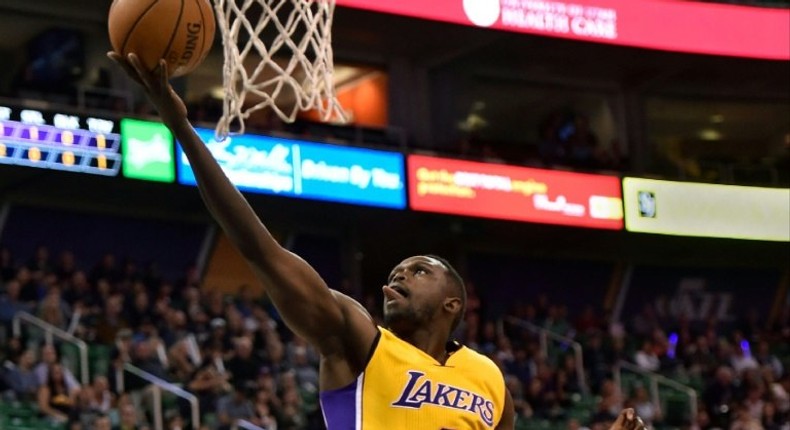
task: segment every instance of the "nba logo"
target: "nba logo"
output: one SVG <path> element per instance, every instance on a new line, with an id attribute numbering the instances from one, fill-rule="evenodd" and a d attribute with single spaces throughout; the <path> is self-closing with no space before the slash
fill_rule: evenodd
<path id="1" fill-rule="evenodd" d="M 656 216 L 656 201 L 655 196 L 653 192 L 645 191 L 638 191 L 638 198 L 640 217 L 655 218 Z"/>

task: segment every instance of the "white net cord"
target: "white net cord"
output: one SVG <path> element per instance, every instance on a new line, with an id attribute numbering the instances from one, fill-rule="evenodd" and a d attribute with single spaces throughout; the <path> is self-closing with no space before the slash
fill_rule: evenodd
<path id="1" fill-rule="evenodd" d="M 216 133 L 218 138 L 223 138 L 232 133 L 244 134 L 246 120 L 256 111 L 269 108 L 284 121 L 293 122 L 300 111 L 316 110 L 322 121 L 345 120 L 345 116 L 336 98 L 333 79 L 333 60 L 331 34 L 332 19 L 335 7 L 334 0 L 214 0 L 218 24 L 222 35 L 224 56 L 223 79 L 224 98 L 223 115 L 217 125 Z M 259 62 L 252 67 L 244 62 Z"/>

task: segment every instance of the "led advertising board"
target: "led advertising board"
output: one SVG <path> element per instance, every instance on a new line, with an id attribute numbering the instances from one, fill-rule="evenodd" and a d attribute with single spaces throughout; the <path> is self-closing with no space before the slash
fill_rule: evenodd
<path id="1" fill-rule="evenodd" d="M 790 189 L 767 188 L 667 181 L 626 177 L 623 181 L 626 229 L 635 232 L 654 233 L 672 235 L 748 239 L 772 241 L 790 241 Z"/>
<path id="2" fill-rule="evenodd" d="M 623 213 L 619 178 L 614 176 L 585 174 L 440 158 L 417 155 L 410 155 L 407 160 L 410 207 L 415 210 L 487 218 L 616 230 L 623 228 Z"/>
<path id="3" fill-rule="evenodd" d="M 123 176 L 128 178 L 160 182 L 174 182 L 175 178 L 174 148 L 172 133 L 163 123 L 125 118 L 121 122 L 121 129 L 123 160 Z"/>
<path id="4" fill-rule="evenodd" d="M 84 173 L 109 176 L 117 176 L 121 165 L 120 136 L 117 132 L 117 121 L 109 119 L 71 114 L 66 112 L 53 112 L 41 110 L 0 106 L 0 164 L 4 164 Z"/>
<path id="5" fill-rule="evenodd" d="M 361 9 L 499 30 L 595 42 L 681 52 L 781 60 L 790 60 L 790 9 L 784 8 L 754 7 L 706 2 L 667 0 L 584 0 L 562 1 L 540 0 L 408 0 L 390 1 L 368 0 L 337 0 L 337 5 Z"/>
<path id="6" fill-rule="evenodd" d="M 289 139 L 252 135 L 232 136 L 221 142 L 216 142 L 213 129 L 197 129 L 198 133 L 232 182 L 240 189 L 246 191 L 345 203 L 400 209 L 405 209 L 406 203 L 403 164 L 403 156 L 399 153 L 359 148 L 336 146 Z M 178 183 L 196 185 L 195 177 L 182 148 L 177 145 Z"/>

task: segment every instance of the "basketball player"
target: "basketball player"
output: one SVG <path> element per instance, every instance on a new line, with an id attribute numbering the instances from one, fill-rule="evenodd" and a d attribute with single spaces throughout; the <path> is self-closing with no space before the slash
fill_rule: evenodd
<path id="1" fill-rule="evenodd" d="M 500 370 L 489 359 L 449 339 L 464 314 L 466 295 L 462 279 L 451 265 L 440 257 L 424 255 L 407 258 L 393 268 L 383 288 L 385 327 L 377 327 L 363 306 L 346 295 L 330 289 L 314 269 L 302 259 L 278 244 L 241 194 L 229 180 L 187 120 L 185 105 L 168 84 L 165 61 L 153 72 L 146 71 L 134 53 L 125 59 L 115 52 L 109 57 L 120 64 L 130 76 L 142 85 L 164 121 L 181 144 L 193 168 L 202 197 L 208 209 L 265 285 L 268 295 L 290 329 L 316 347 L 320 353 L 320 398 L 326 423 L 330 430 L 363 429 L 383 430 L 388 429 L 513 429 L 515 424 L 513 403 Z M 630 419 L 623 414 L 618 420 L 621 424 L 635 422 L 632 409 Z"/>

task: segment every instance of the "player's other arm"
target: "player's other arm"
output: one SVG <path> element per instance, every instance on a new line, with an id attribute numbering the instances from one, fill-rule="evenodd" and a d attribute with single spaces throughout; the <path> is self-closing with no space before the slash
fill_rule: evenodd
<path id="1" fill-rule="evenodd" d="M 267 293 L 289 327 L 309 342 L 317 346 L 324 355 L 343 355 L 347 353 L 349 339 L 355 343 L 372 344 L 376 334 L 376 329 L 368 316 L 360 314 L 363 310 L 349 304 L 348 298 L 330 290 L 314 269 L 301 258 L 279 245 L 241 194 L 226 176 L 208 149 L 188 122 L 184 103 L 172 90 L 164 73 L 164 60 L 156 71 L 150 72 L 144 70 L 135 55 L 125 59 L 116 54 L 110 54 L 111 58 L 120 64 L 131 77 L 143 85 L 166 125 L 171 129 L 181 144 L 194 172 L 201 195 L 209 211 L 267 287 Z M 367 348 L 353 348 L 363 354 L 367 353 Z"/>

